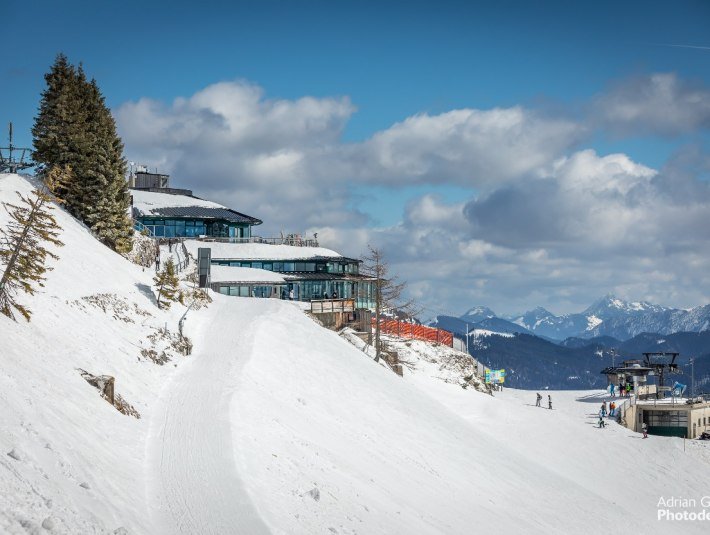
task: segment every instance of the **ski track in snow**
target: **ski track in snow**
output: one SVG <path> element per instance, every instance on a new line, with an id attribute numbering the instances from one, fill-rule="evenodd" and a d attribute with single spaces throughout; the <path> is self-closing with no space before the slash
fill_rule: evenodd
<path id="1" fill-rule="evenodd" d="M 236 377 L 252 351 L 251 324 L 255 318 L 240 317 L 237 300 L 234 300 L 236 314 L 224 314 L 224 307 L 211 307 L 187 320 L 199 325 L 190 335 L 201 340 L 195 352 L 164 387 L 152 421 L 146 456 L 148 464 L 148 503 L 155 504 L 153 514 L 156 533 L 173 534 L 239 534 L 257 535 L 270 532 L 253 505 L 236 470 L 230 422 L 230 402 L 237 385 Z M 220 351 L 220 347 L 232 347 L 232 352 Z"/>

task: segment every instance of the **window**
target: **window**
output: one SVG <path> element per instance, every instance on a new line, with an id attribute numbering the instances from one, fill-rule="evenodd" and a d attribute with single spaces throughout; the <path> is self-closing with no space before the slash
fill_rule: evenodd
<path id="1" fill-rule="evenodd" d="M 262 269 L 266 270 L 273 271 L 273 264 L 271 263 L 263 263 L 263 265 Z"/>
<path id="2" fill-rule="evenodd" d="M 311 272 L 315 272 L 315 263 L 311 262 L 307 262 L 309 263 L 305 263 L 305 267 L 304 271 Z"/>
<path id="3" fill-rule="evenodd" d="M 230 291 L 230 288 L 226 286 L 220 286 L 219 289 L 219 293 L 224 295 L 228 295 L 230 294 L 229 289 Z"/>
<path id="4" fill-rule="evenodd" d="M 295 264 L 292 262 L 284 262 L 283 267 L 283 271 L 286 272 L 293 272 L 295 269 Z"/>
<path id="5" fill-rule="evenodd" d="M 295 271 L 300 272 L 302 272 L 306 270 L 305 267 L 305 263 L 301 262 L 296 262 L 295 265 Z"/>
<path id="6" fill-rule="evenodd" d="M 277 272 L 281 272 L 284 271 L 284 266 L 282 262 L 274 262 L 273 265 L 273 271 Z"/>
<path id="7" fill-rule="evenodd" d="M 252 268 L 257 269 L 262 269 L 262 262 L 252 262 L 251 265 Z"/>

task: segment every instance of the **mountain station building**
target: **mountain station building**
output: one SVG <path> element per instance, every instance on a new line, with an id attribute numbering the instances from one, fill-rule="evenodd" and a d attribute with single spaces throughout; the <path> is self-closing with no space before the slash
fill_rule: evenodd
<path id="1" fill-rule="evenodd" d="M 261 224 L 261 220 L 214 202 L 195 197 L 190 190 L 169 188 L 169 176 L 140 170 L 129 178 L 132 201 L 132 214 L 136 230 L 162 242 L 170 240 L 181 241 L 189 255 L 196 259 L 200 248 L 211 248 L 209 285 L 214 291 L 231 296 L 291 299 L 301 301 L 343 299 L 354 300 L 356 308 L 374 309 L 374 278 L 360 274 L 360 260 L 343 256 L 332 250 L 320 247 L 316 239 L 306 239 L 294 233 L 276 238 L 265 238 L 254 235 L 253 228 Z"/>
<path id="2" fill-rule="evenodd" d="M 645 360 L 626 360 L 619 366 L 605 368 L 601 373 L 606 375 L 610 384 L 618 384 L 629 385 L 631 394 L 627 397 L 619 397 L 614 400 L 618 405 L 618 411 L 622 424 L 636 432 L 641 432 L 644 422 L 650 435 L 671 436 L 693 439 L 710 430 L 710 402 L 703 397 L 684 397 L 686 386 L 675 381 L 673 386 L 664 386 L 664 374 L 677 372 L 678 366 L 674 363 L 678 353 L 644 353 Z M 665 362 L 660 362 L 652 357 L 664 357 Z"/>

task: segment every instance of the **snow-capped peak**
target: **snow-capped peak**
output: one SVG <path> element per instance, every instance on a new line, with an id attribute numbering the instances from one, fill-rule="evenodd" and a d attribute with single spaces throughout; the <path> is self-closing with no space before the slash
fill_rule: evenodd
<path id="1" fill-rule="evenodd" d="M 474 322 L 478 322 L 487 319 L 496 317 L 496 313 L 489 308 L 485 306 L 474 306 L 464 313 L 460 318 L 465 321 Z"/>

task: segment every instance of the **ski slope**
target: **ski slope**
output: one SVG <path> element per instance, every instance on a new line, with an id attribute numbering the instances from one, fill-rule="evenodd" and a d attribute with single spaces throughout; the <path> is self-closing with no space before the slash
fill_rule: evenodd
<path id="1" fill-rule="evenodd" d="M 252 352 L 253 339 L 251 335 L 255 318 L 248 314 L 249 307 L 214 306 L 212 310 L 189 319 L 190 333 L 201 342 L 191 357 L 164 387 L 153 415 L 147 445 L 148 502 L 154 505 L 153 533 L 176 534 L 197 534 L 247 533 L 255 535 L 270 533 L 249 500 L 236 465 L 235 455 L 239 446 L 233 442 L 231 434 L 231 406 L 241 369 Z"/>
<path id="2" fill-rule="evenodd" d="M 710 452 L 704 443 L 655 436 L 646 440 L 612 423 L 607 429 L 594 428 L 601 392 L 552 392 L 554 411 L 534 407 L 535 392 L 504 390 L 493 397 L 459 385 L 449 368 L 436 365 L 440 347 L 398 377 L 333 332 L 324 329 L 303 313 L 299 304 L 277 300 L 215 296 L 211 306 L 188 314 L 184 332 L 195 342 L 192 356 L 173 355 L 162 367 L 141 355 L 161 327 L 174 330 L 184 307 L 159 312 L 150 293 L 152 275 L 98 244 L 83 226 L 61 212 L 64 246 L 43 290 L 27 301 L 34 312 L 32 323 L 15 323 L 0 315 L 0 533 L 227 534 L 462 534 L 485 531 L 507 534 L 592 533 L 630 529 L 648 533 L 707 533 L 707 524 L 657 522 L 657 504 L 660 496 L 699 498 L 710 493 Z M 82 379 L 77 369 L 116 376 L 116 390 L 142 414 L 139 420 L 119 413 Z M 29 190 L 26 179 L 0 174 L 0 200 L 12 200 L 14 189 Z"/>

